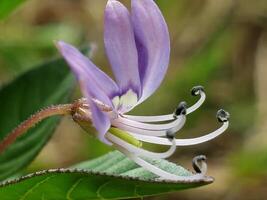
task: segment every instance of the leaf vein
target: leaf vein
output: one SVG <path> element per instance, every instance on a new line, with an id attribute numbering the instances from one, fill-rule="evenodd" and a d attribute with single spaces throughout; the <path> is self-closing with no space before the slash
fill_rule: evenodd
<path id="1" fill-rule="evenodd" d="M 25 200 L 30 193 L 31 193 L 40 186 L 40 185 L 44 183 L 50 179 L 56 176 L 54 175 L 55 176 L 50 176 L 46 178 L 38 183 L 34 185 L 32 185 L 34 186 L 30 188 L 24 195 L 19 198 L 19 200 Z"/>
<path id="2" fill-rule="evenodd" d="M 72 192 L 75 190 L 75 189 L 80 183 L 84 178 L 80 178 L 71 186 L 66 195 L 66 199 L 69 200 L 73 200 L 71 197 Z"/>
<path id="3" fill-rule="evenodd" d="M 100 193 L 103 188 L 111 182 L 113 181 L 107 181 L 107 182 L 101 185 L 96 192 L 98 197 L 104 200 L 106 199 L 100 194 Z"/>

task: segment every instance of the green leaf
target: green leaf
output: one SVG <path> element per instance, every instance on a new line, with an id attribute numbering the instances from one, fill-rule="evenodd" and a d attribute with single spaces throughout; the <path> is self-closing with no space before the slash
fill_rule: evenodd
<path id="1" fill-rule="evenodd" d="M 12 12 L 13 10 L 23 2 L 26 0 L 1 0 L 0 3 L 0 19 L 2 19 Z"/>
<path id="2" fill-rule="evenodd" d="M 74 79 L 68 68 L 62 59 L 58 59 L 50 62 L 25 73 L 10 83 L 4 86 L 0 91 L 0 105 L 1 109 L 0 122 L 0 140 L 2 140 L 8 133 L 31 115 L 42 108 L 53 105 L 64 103 L 69 101 L 70 94 L 74 85 Z M 50 138 L 59 122 L 59 117 L 53 117 L 43 121 L 33 128 L 26 134 L 21 137 L 4 152 L 0 156 L 0 181 L 19 171 L 31 162 L 47 142 Z"/>
<path id="3" fill-rule="evenodd" d="M 197 180 L 190 182 L 176 182 L 160 181 L 155 179 L 156 177 L 151 173 L 138 166 L 118 151 L 114 151 L 94 160 L 80 164 L 75 167 L 77 169 L 61 169 L 44 171 L 36 173 L 14 180 L 4 183 L 0 187 L 0 192 L 1 200 L 11 200 L 15 199 L 26 200 L 34 200 L 38 199 L 53 200 L 69 200 L 112 199 L 117 199 L 138 198 L 146 196 L 154 195 L 202 186 L 210 183 L 214 180 L 210 177 L 206 177 L 202 180 Z M 164 160 L 158 160 L 152 159 L 148 161 L 169 172 L 184 176 L 192 175 L 192 173 L 179 166 Z"/>

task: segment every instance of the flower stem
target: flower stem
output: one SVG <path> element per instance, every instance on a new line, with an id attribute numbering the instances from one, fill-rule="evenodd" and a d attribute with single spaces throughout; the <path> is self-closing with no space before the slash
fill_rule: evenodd
<path id="1" fill-rule="evenodd" d="M 72 104 L 68 104 L 52 106 L 43 109 L 29 117 L 28 119 L 23 122 L 5 137 L 0 143 L 0 155 L 9 146 L 14 142 L 15 142 L 17 138 L 21 136 L 25 133 L 32 127 L 34 126 L 42 120 L 49 117 L 59 115 L 68 115 L 72 114 L 74 109 L 75 109 L 76 104 Z"/>

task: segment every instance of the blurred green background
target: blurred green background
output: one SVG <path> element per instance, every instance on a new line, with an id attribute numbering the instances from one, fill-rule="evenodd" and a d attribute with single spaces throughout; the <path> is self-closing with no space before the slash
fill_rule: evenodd
<path id="1" fill-rule="evenodd" d="M 179 101 L 186 100 L 190 105 L 197 100 L 190 96 L 190 89 L 196 85 L 203 85 L 207 93 L 207 100 L 203 107 L 189 117 L 187 123 L 180 136 L 184 138 L 202 135 L 217 128 L 218 124 L 215 115 L 218 109 L 224 108 L 231 113 L 231 125 L 229 130 L 223 135 L 213 141 L 196 146 L 179 148 L 171 160 L 191 170 L 191 159 L 198 154 L 207 154 L 209 169 L 208 174 L 216 178 L 215 183 L 204 187 L 145 199 L 181 199 L 185 200 L 234 199 L 257 200 L 266 199 L 267 169 L 267 58 L 267 0 L 156 0 L 162 11 L 168 24 L 171 37 L 172 52 L 170 66 L 165 79 L 159 90 L 147 101 L 135 109 L 133 113 L 140 115 L 147 115 L 171 113 Z M 28 0 L 17 9 L 15 13 L 0 22 L 0 85 L 4 84 L 22 72 L 46 60 L 59 56 L 53 42 L 60 39 L 81 47 L 92 43 L 95 48 L 93 60 L 103 70 L 110 73 L 110 68 L 103 48 L 103 12 L 107 0 Z M 100 156 L 112 149 L 102 144 L 85 132 L 69 118 L 65 118 L 54 136 L 27 170 L 29 172 L 47 168 L 65 167 L 86 159 Z M 73 95 L 73 99 L 77 99 L 80 95 L 77 86 L 77 92 Z M 124 4 L 129 5 L 129 0 L 123 0 Z M 48 78 L 46 84 L 50 84 Z M 149 147 L 155 149 L 159 147 Z"/>

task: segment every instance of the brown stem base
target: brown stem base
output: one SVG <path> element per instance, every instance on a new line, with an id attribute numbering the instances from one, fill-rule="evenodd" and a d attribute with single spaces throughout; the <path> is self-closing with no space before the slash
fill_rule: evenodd
<path id="1" fill-rule="evenodd" d="M 76 106 L 75 102 L 74 104 L 68 104 L 53 106 L 43 109 L 33 115 L 23 122 L 3 139 L 0 143 L 0 154 L 4 151 L 5 151 L 7 147 L 13 143 L 19 137 L 25 133 L 32 127 L 34 126 L 42 120 L 49 117 L 59 115 L 71 115 L 73 112 Z"/>

